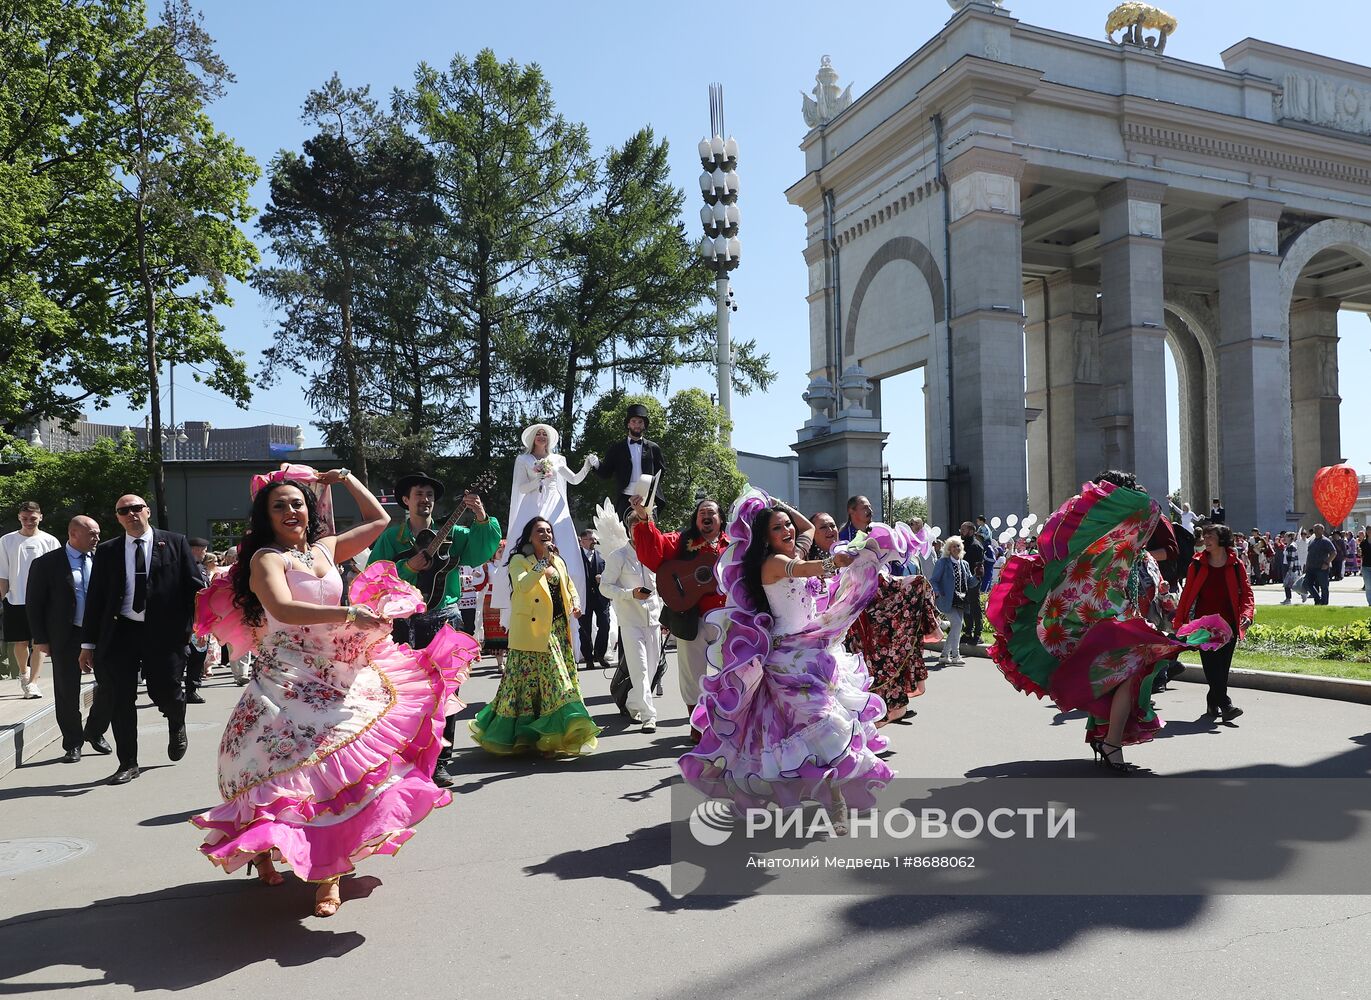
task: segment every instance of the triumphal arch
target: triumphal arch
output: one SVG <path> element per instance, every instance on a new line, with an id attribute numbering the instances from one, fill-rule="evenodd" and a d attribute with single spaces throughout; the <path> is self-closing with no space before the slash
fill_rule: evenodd
<path id="1" fill-rule="evenodd" d="M 813 411 L 795 446 L 811 501 L 836 504 L 851 493 L 881 494 L 881 379 L 924 367 L 929 489 L 935 519 L 942 524 L 979 512 L 1048 512 L 1102 467 L 1132 469 L 1155 497 L 1169 484 L 1164 353 L 1170 348 L 1180 378 L 1181 490 L 1198 508 L 1220 495 L 1233 525 L 1274 529 L 1315 517 L 1309 489 L 1316 469 L 1341 459 L 1336 319 L 1339 309 L 1371 311 L 1371 69 L 1250 38 L 1222 52 L 1223 69 L 1181 61 L 1164 51 L 1175 21 L 1155 8 L 1125 3 L 1110 18 L 1111 36 L 1089 39 L 1027 24 L 989 0 L 952 0 L 957 10 L 939 33 L 857 99 L 840 90 L 827 58 L 805 107 L 805 174 L 786 194 L 807 216 L 811 369 L 806 399 Z"/>

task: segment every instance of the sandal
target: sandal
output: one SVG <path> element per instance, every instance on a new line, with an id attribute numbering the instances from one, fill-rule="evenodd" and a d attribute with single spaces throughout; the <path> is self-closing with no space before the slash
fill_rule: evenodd
<path id="1" fill-rule="evenodd" d="M 339 889 L 339 881 L 336 877 L 320 884 L 316 894 L 314 913 L 316 917 L 324 918 L 334 916 L 341 905 L 341 901 Z"/>
<path id="2" fill-rule="evenodd" d="M 1097 750 L 1104 764 L 1117 774 L 1132 774 L 1132 766 L 1121 758 L 1122 746 L 1100 740 Z M 1114 759 L 1117 755 L 1118 759 Z"/>
<path id="3" fill-rule="evenodd" d="M 260 882 L 268 886 L 278 886 L 284 883 L 284 876 L 274 868 L 269 854 L 263 853 L 255 856 L 248 867 L 249 878 L 255 872 Z"/>

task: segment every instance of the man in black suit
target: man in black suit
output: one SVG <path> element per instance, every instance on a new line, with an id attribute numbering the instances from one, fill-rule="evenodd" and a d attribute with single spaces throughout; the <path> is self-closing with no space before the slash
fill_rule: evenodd
<path id="1" fill-rule="evenodd" d="M 629 498 L 641 476 L 665 472 L 666 468 L 659 445 L 644 437 L 650 421 L 647 408 L 639 403 L 628 407 L 625 422 L 627 437 L 611 446 L 595 471 L 600 478 L 611 479 L 615 488 L 610 497 L 620 518 L 625 518 L 630 505 Z"/>
<path id="2" fill-rule="evenodd" d="M 81 667 L 94 668 L 98 685 L 111 689 L 111 719 L 120 765 L 109 784 L 124 784 L 138 776 L 136 697 L 140 669 L 150 697 L 167 720 L 169 729 L 168 757 L 174 762 L 184 757 L 187 747 L 184 692 L 185 656 L 199 581 L 188 542 L 183 535 L 151 528 L 149 507 L 139 495 L 124 495 L 114 508 L 125 534 L 100 544 L 95 553 L 82 630 Z"/>
<path id="3" fill-rule="evenodd" d="M 592 667 L 598 662 L 603 667 L 608 667 L 606 661 L 609 637 L 609 602 L 600 591 L 600 580 L 605 568 L 605 560 L 597 548 L 597 540 L 592 529 L 584 529 L 579 536 L 586 591 L 582 598 L 584 605 L 584 612 L 580 620 L 579 639 L 582 658 L 587 668 Z M 594 621 L 594 639 L 592 648 L 592 617 Z"/>
<path id="4" fill-rule="evenodd" d="M 35 649 L 51 657 L 53 673 L 52 681 L 56 716 L 65 752 L 61 762 L 74 763 L 80 761 L 82 744 L 88 740 L 97 751 L 108 754 L 111 749 L 99 730 L 83 731 L 80 704 L 81 668 L 79 664 L 82 624 L 92 567 L 92 555 L 100 539 L 100 526 L 94 519 L 81 515 L 70 520 L 66 545 L 36 559 L 30 566 L 27 580 L 26 603 Z M 91 713 L 92 721 L 108 717 L 109 688 L 97 687 Z"/>

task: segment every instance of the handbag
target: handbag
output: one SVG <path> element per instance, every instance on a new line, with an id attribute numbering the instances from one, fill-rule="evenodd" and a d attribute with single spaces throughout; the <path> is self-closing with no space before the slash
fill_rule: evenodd
<path id="1" fill-rule="evenodd" d="M 663 605 L 660 615 L 661 624 L 665 627 L 678 639 L 685 641 L 692 641 L 698 636 L 700 617 L 699 609 L 693 609 L 687 612 L 679 612 Z"/>

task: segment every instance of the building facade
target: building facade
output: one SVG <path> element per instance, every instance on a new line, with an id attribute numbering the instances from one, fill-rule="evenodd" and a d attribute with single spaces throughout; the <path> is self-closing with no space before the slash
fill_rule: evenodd
<path id="1" fill-rule="evenodd" d="M 929 499 L 934 522 L 946 525 L 974 514 L 1050 510 L 1103 467 L 1132 470 L 1155 497 L 1168 492 L 1164 353 L 1170 348 L 1180 377 L 1181 493 L 1198 508 L 1221 496 L 1233 523 L 1275 530 L 1318 518 L 1310 493 L 1315 470 L 1341 460 L 1336 320 L 1339 309 L 1371 311 L 1371 69 L 1249 38 L 1223 51 L 1221 69 L 1166 56 L 1164 34 L 1125 33 L 1123 42 L 1089 39 L 1023 23 L 993 3 L 971 0 L 933 38 L 860 97 L 811 129 L 802 142 L 806 173 L 786 194 L 806 215 L 809 282 L 812 415 L 795 444 L 802 479 L 830 479 L 836 496 L 881 493 L 881 379 L 924 367 Z"/>

